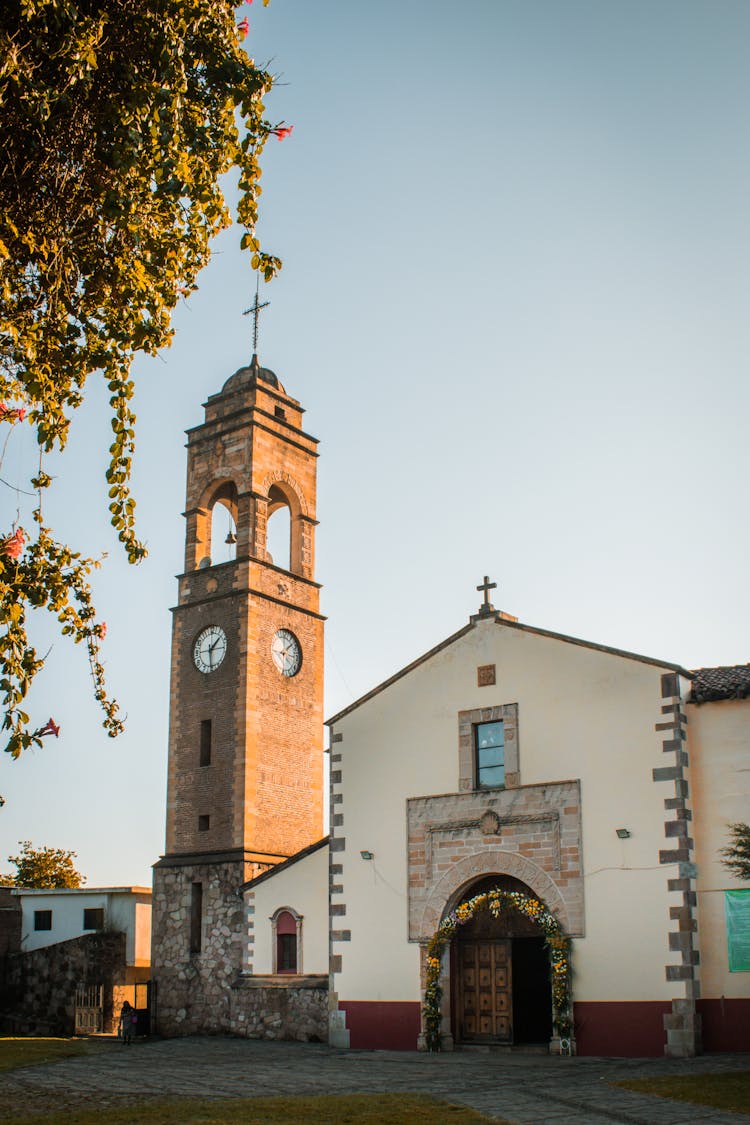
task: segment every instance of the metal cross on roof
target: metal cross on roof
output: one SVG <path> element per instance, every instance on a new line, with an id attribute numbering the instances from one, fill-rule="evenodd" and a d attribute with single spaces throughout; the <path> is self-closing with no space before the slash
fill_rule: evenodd
<path id="1" fill-rule="evenodd" d="M 497 588 L 497 583 L 489 581 L 489 576 L 484 576 L 484 582 L 475 588 L 479 592 L 483 592 L 484 600 L 479 610 L 480 614 L 488 614 L 494 612 L 494 607 L 489 600 L 489 591 Z"/>
<path id="2" fill-rule="evenodd" d="M 243 315 L 253 314 L 254 319 L 253 332 L 253 355 L 257 354 L 258 328 L 259 312 L 270 304 L 269 300 L 259 304 L 259 274 L 256 281 L 256 292 L 253 304 L 250 308 L 244 311 Z"/>

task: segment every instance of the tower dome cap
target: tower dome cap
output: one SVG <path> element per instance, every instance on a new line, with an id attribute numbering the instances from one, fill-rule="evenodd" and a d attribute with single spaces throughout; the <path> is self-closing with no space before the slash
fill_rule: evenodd
<path id="1" fill-rule="evenodd" d="M 253 354 L 251 364 L 240 368 L 223 384 L 222 394 L 234 393 L 258 381 L 264 382 L 276 389 L 283 391 L 283 388 L 274 372 L 267 368 L 260 366 L 257 354 Z"/>

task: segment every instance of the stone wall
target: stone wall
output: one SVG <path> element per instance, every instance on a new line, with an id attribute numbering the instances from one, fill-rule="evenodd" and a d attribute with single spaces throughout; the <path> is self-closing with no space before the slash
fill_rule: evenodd
<path id="1" fill-rule="evenodd" d="M 168 1036 L 199 1034 L 234 1034 L 251 1038 L 327 1041 L 328 976 L 303 976 L 275 977 L 244 975 L 248 950 L 248 920 L 241 890 L 244 875 L 242 863 L 180 863 L 166 859 L 154 867 L 154 916 L 152 967 L 157 990 L 156 1032 Z M 201 950 L 191 950 L 191 893 L 194 882 L 202 884 Z"/>
<path id="2" fill-rule="evenodd" d="M 492 873 L 509 875 L 527 884 L 547 904 L 569 936 L 584 936 L 584 903 L 580 785 L 576 780 L 515 788 L 409 799 L 408 807 L 409 940 L 427 941 L 435 931 L 452 899 L 475 880 Z"/>
<path id="3" fill-rule="evenodd" d="M 241 972 L 247 949 L 247 927 L 244 903 L 240 889 L 244 878 L 244 868 L 241 862 L 178 864 L 163 860 L 154 867 L 153 903 L 152 968 L 158 991 L 157 1032 L 169 1036 L 176 1035 L 229 1033 L 231 1028 L 230 988 Z M 194 883 L 202 886 L 202 908 L 200 949 L 191 949 L 191 896 Z"/>
<path id="4" fill-rule="evenodd" d="M 328 976 L 293 976 L 288 978 L 258 977 L 244 977 L 235 982 L 231 992 L 231 1010 L 230 1031 L 235 1035 L 258 1039 L 281 1040 L 293 1040 L 305 1042 L 328 1042 Z"/>
<path id="5" fill-rule="evenodd" d="M 113 1001 L 114 987 L 125 980 L 127 973 L 125 962 L 125 933 L 96 933 L 28 952 L 11 954 L 5 960 L 5 976 L 0 1003 L 0 1027 L 5 1033 L 72 1036 L 75 1029 L 75 995 L 78 984 L 104 985 L 104 1032 L 112 1033 L 115 1029 L 117 1013 Z"/>
<path id="6" fill-rule="evenodd" d="M 0 889 L 0 957 L 20 951 L 22 924 L 22 913 L 19 898 L 12 893 L 12 887 Z"/>

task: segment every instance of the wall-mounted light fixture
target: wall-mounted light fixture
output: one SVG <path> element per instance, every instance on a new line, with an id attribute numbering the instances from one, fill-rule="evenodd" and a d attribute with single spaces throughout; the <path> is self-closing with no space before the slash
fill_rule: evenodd
<path id="1" fill-rule="evenodd" d="M 626 839 L 630 838 L 632 834 L 630 830 L 626 828 L 617 828 L 616 833 L 617 837 L 621 839 Z"/>
<path id="2" fill-rule="evenodd" d="M 362 860 L 370 861 L 374 859 L 374 853 L 368 850 L 361 850 L 360 853 Z"/>

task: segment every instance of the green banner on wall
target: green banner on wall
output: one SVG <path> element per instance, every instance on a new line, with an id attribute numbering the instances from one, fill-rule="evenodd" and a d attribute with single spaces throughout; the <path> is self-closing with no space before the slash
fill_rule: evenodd
<path id="1" fill-rule="evenodd" d="M 725 892 L 725 910 L 727 937 L 729 970 L 733 972 L 750 971 L 750 889 L 746 890 L 733 890 Z"/>

